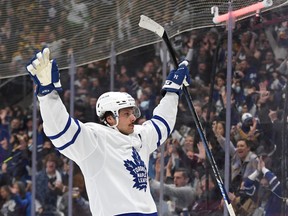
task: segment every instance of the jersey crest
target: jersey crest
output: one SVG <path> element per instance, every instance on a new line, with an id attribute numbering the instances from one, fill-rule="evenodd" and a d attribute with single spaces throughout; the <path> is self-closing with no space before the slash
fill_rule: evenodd
<path id="1" fill-rule="evenodd" d="M 147 185 L 147 170 L 145 165 L 143 161 L 138 153 L 134 147 L 132 149 L 132 155 L 133 161 L 129 160 L 125 160 L 124 163 L 124 165 L 133 177 L 134 184 L 133 187 L 134 188 L 141 190 L 144 190 L 146 193 Z"/>

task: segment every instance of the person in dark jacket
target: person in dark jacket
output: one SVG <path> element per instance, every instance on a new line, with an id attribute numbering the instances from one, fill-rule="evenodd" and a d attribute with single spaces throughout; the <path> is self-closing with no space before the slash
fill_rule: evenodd
<path id="1" fill-rule="evenodd" d="M 260 212 L 264 215 L 275 216 L 281 215 L 281 211 L 282 199 L 279 197 L 282 197 L 281 186 L 279 181 L 276 175 L 270 170 L 265 167 L 265 163 L 261 155 L 258 164 L 258 169 L 254 171 L 254 173 L 249 176 L 244 182 L 244 189 L 248 191 L 252 195 L 256 195 L 257 197 L 256 203 L 258 208 L 254 211 Z M 262 173 L 263 175 L 259 182 L 257 180 Z"/>

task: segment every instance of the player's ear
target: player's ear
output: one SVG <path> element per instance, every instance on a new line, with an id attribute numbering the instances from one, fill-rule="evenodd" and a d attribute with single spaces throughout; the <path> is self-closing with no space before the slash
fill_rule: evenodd
<path id="1" fill-rule="evenodd" d="M 115 121 L 116 121 L 114 117 L 112 115 L 108 115 L 106 118 L 106 122 L 110 125 L 115 125 Z"/>

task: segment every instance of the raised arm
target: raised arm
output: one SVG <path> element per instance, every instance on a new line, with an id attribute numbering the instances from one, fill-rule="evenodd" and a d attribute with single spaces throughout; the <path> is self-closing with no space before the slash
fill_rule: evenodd
<path id="1" fill-rule="evenodd" d="M 170 72 L 164 85 L 162 88 L 162 95 L 164 95 L 159 104 L 153 111 L 153 116 L 151 120 L 147 121 L 143 124 L 143 128 L 142 133 L 146 133 L 146 136 L 142 137 L 148 137 L 147 143 L 150 143 L 150 151 L 151 153 L 166 140 L 173 130 L 175 125 L 178 106 L 179 97 L 182 92 L 182 87 L 184 82 L 190 83 L 190 76 L 189 71 L 187 67 L 188 61 L 182 62 L 177 70 L 173 70 Z"/>
<path id="2" fill-rule="evenodd" d="M 96 146 L 93 142 L 89 142 L 89 140 L 93 140 L 94 135 L 91 130 L 79 121 L 71 117 L 67 111 L 66 108 L 60 98 L 58 92 L 62 90 L 60 80 L 59 72 L 57 64 L 55 60 L 50 60 L 50 52 L 48 48 L 44 48 L 42 52 L 38 52 L 27 67 L 27 69 L 36 86 L 35 93 L 38 97 L 40 104 L 40 110 L 43 121 L 43 128 L 46 135 L 60 151 L 68 157 L 77 162 L 95 150 Z M 85 148 L 81 147 L 81 145 L 85 144 Z"/>
<path id="3" fill-rule="evenodd" d="M 212 128 L 215 136 L 216 136 L 217 140 L 221 147 L 225 150 L 225 144 L 226 138 L 221 135 L 221 134 L 217 132 L 216 128 L 216 124 L 212 126 L 214 127 Z M 229 151 L 231 157 L 232 156 L 235 154 L 236 150 L 236 149 L 231 141 L 230 140 L 230 144 L 229 148 L 230 152 Z"/>

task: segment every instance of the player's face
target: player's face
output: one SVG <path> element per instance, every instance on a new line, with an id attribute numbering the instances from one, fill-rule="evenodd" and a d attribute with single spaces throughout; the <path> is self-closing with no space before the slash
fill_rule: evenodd
<path id="1" fill-rule="evenodd" d="M 120 132 L 124 134 L 128 135 L 134 132 L 134 123 L 136 119 L 135 115 L 134 114 L 134 109 L 132 108 L 124 108 L 120 110 L 119 111 L 119 120 L 118 125 L 117 127 Z"/>

